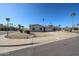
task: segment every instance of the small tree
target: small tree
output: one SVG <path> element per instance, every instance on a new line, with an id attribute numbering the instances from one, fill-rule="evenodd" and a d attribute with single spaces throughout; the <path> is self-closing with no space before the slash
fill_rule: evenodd
<path id="1" fill-rule="evenodd" d="M 71 15 L 72 19 L 75 15 L 76 17 L 76 13 L 71 13 L 70 17 Z M 72 32 L 74 24 L 73 22 L 73 18 L 72 21 L 72 27 L 71 32 Z"/>
<path id="2" fill-rule="evenodd" d="M 9 25 L 10 18 L 6 18 L 7 24 L 7 37 L 8 37 Z"/>
<path id="3" fill-rule="evenodd" d="M 19 24 L 18 23 L 19 31 L 21 29 L 21 25 Z"/>

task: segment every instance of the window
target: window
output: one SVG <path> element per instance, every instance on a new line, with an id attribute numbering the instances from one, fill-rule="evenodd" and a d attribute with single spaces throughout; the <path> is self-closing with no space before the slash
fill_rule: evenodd
<path id="1" fill-rule="evenodd" d="M 32 30 L 35 30 L 35 28 L 32 28 Z"/>
<path id="2" fill-rule="evenodd" d="M 42 28 L 39 29 L 42 30 Z"/>

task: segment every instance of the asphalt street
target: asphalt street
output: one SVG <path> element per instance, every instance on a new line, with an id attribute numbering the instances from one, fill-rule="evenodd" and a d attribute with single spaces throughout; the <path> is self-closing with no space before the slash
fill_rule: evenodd
<path id="1" fill-rule="evenodd" d="M 58 41 L 46 44 L 37 46 L 33 47 L 35 46 L 31 47 L 22 49 L 10 52 L 2 54 L 0 54 L 2 56 L 79 56 L 79 36 L 77 37 L 76 37 L 68 39 Z"/>

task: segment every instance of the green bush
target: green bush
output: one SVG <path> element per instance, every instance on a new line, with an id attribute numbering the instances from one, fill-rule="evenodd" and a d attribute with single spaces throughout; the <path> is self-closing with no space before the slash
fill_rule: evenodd
<path id="1" fill-rule="evenodd" d="M 75 27 L 72 29 L 77 30 L 78 30 L 78 27 Z"/>
<path id="2" fill-rule="evenodd" d="M 20 33 L 23 33 L 23 30 L 21 29 L 19 29 Z"/>
<path id="3" fill-rule="evenodd" d="M 70 31 L 70 28 L 64 28 L 65 31 Z"/>
<path id="4" fill-rule="evenodd" d="M 24 33 L 30 34 L 30 31 L 29 30 L 25 30 Z"/>
<path id="5" fill-rule="evenodd" d="M 17 31 L 17 28 L 16 27 L 12 27 L 2 26 L 1 28 L 0 26 L 0 31 L 8 31 L 6 30 L 13 31 Z"/>

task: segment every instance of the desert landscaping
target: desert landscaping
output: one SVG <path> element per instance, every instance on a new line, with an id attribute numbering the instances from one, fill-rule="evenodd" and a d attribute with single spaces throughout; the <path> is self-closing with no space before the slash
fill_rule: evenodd
<path id="1" fill-rule="evenodd" d="M 43 4 L 28 4 L 24 3 L 26 4 L 0 4 L 1 7 L 0 12 L 1 13 L 0 16 L 1 17 L 0 24 L 0 56 L 3 55 L 19 55 L 24 56 L 29 55 L 27 56 L 33 55 L 31 56 L 38 55 L 51 55 L 49 56 L 54 55 L 79 55 L 79 25 L 79 17 L 78 13 L 79 13 L 78 9 L 78 4 L 52 4 L 54 3 L 48 4 L 49 3 Z"/>
<path id="2" fill-rule="evenodd" d="M 75 37 L 79 36 L 79 34 L 75 33 L 67 32 L 63 31 L 65 32 L 61 31 L 53 32 L 32 32 L 31 34 L 21 33 L 19 31 L 15 31 L 17 32 L 9 33 L 9 37 L 8 38 L 4 37 L 6 36 L 6 34 L 0 35 L 0 53 L 3 53 L 1 54 L 8 52 L 20 49 L 29 47 L 41 45 L 53 42 L 67 39 L 74 37 Z M 28 38 L 27 39 L 27 37 L 28 37 Z M 32 44 L 33 43 L 35 44 Z"/>

